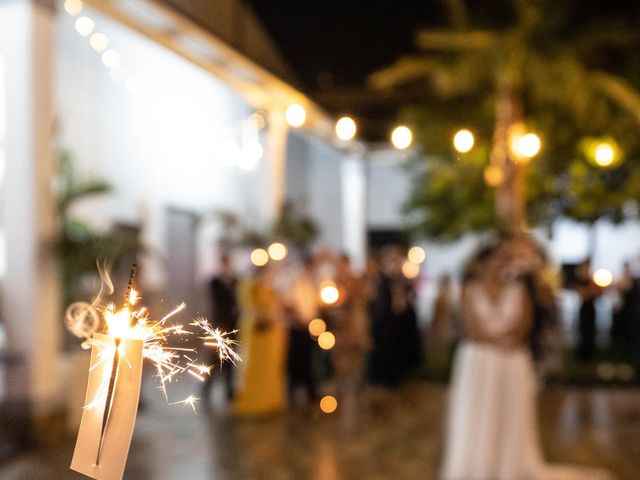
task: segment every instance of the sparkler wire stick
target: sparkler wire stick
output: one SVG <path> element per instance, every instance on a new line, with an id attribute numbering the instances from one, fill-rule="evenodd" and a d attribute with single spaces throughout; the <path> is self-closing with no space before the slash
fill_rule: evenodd
<path id="1" fill-rule="evenodd" d="M 115 349 L 110 378 L 107 393 L 103 415 L 100 438 L 96 459 L 96 466 L 100 465 L 101 456 L 104 444 L 106 430 L 108 426 L 110 415 L 113 405 L 115 387 L 118 374 L 120 356 L 119 347 L 121 343 L 121 338 L 116 337 L 114 340 L 115 344 Z M 123 308 L 127 309 L 131 304 L 130 298 L 132 293 L 138 268 L 137 264 L 133 264 L 131 268 L 126 290 L 124 300 Z M 133 326 L 134 320 L 133 314 L 130 318 L 130 326 Z"/>

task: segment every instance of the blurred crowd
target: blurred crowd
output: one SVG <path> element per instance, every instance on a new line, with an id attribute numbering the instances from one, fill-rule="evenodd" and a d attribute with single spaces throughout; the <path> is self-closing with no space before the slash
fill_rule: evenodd
<path id="1" fill-rule="evenodd" d="M 434 378 L 449 379 L 456 344 L 466 339 L 482 339 L 470 314 L 482 308 L 469 293 L 468 283 L 482 280 L 496 302 L 505 295 L 504 285 L 523 285 L 525 316 L 529 319 L 522 332 L 514 332 L 515 338 L 526 343 L 539 378 L 558 378 L 565 373 L 567 363 L 592 366 L 600 373 L 599 361 L 622 381 L 634 382 L 640 363 L 640 280 L 633 274 L 631 264 L 627 263 L 619 279 L 603 279 L 601 271 L 592 272 L 590 259 L 578 265 L 563 279 L 538 243 L 528 236 L 521 235 L 487 241 L 467 263 L 459 284 L 447 273 L 437 279 L 428 326 L 423 329 L 417 318 L 417 289 L 425 287 L 404 248 L 388 245 L 370 257 L 361 273 L 357 273 L 348 256 L 329 251 L 304 256 L 293 253 L 274 260 L 262 249 L 264 258 L 256 257 L 249 273 L 239 276 L 229 253 L 221 256 L 217 275 L 209 283 L 212 319 L 225 330 L 233 333 L 243 360 L 240 364 L 222 366 L 226 395 L 238 414 L 256 414 L 280 411 L 290 405 L 316 401 L 327 391 L 336 396 L 354 395 L 366 385 L 385 391 L 401 384 L 408 378 L 424 373 Z M 575 352 L 570 355 L 559 300 L 561 287 L 573 291 L 580 305 L 570 323 L 575 330 Z M 605 350 L 597 340 L 596 303 L 603 295 L 612 300 L 613 312 Z M 210 379 L 204 386 L 203 397 L 207 400 L 212 392 Z"/>
<path id="2" fill-rule="evenodd" d="M 219 273 L 209 283 L 213 320 L 227 331 L 234 331 L 243 361 L 237 365 L 223 365 L 226 393 L 237 415 L 254 415 L 278 412 L 290 405 L 318 401 L 323 393 L 329 392 L 336 397 L 356 394 L 366 383 L 383 389 L 399 385 L 417 371 L 422 362 L 422 347 L 415 306 L 415 284 L 402 271 L 407 256 L 402 248 L 389 246 L 382 249 L 376 257 L 369 258 L 363 273 L 355 273 L 348 255 L 325 251 L 312 256 L 287 256 L 287 261 L 256 261 L 248 275 L 238 277 L 230 255 L 221 256 Z M 203 386 L 203 397 L 206 401 L 211 393 L 211 380 Z"/>

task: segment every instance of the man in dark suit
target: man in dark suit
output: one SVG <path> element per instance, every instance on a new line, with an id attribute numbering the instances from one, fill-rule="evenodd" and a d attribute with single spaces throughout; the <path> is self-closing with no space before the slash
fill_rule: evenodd
<path id="1" fill-rule="evenodd" d="M 211 301 L 212 315 L 212 323 L 225 331 L 230 333 L 229 338 L 235 339 L 235 333 L 233 333 L 237 328 L 239 312 L 237 302 L 237 277 L 229 254 L 223 254 L 220 259 L 220 273 L 212 279 L 209 284 L 209 293 Z M 233 382 L 234 366 L 228 362 L 221 366 L 225 381 L 227 398 L 229 400 L 234 398 Z M 211 386 L 214 377 L 211 375 L 206 377 L 203 387 L 203 399 L 208 400 L 210 396 Z"/>

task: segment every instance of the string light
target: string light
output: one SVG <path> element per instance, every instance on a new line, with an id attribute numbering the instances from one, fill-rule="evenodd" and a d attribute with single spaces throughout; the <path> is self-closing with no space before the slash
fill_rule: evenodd
<path id="1" fill-rule="evenodd" d="M 453 139 L 453 143 L 454 147 L 458 152 L 463 153 L 467 153 L 473 148 L 475 141 L 474 135 L 470 130 L 466 129 L 461 129 L 454 135 Z"/>
<path id="2" fill-rule="evenodd" d="M 121 62 L 121 55 L 113 49 L 107 49 L 102 55 L 102 61 L 105 66 L 110 69 L 114 68 L 117 65 Z"/>
<path id="3" fill-rule="evenodd" d="M 93 49 L 99 53 L 103 52 L 107 48 L 109 44 L 109 40 L 107 36 L 102 33 L 97 32 L 92 34 L 89 41 L 90 45 Z"/>
<path id="4" fill-rule="evenodd" d="M 311 321 L 308 326 L 308 330 L 311 335 L 315 337 L 319 337 L 323 333 L 325 332 L 327 327 L 325 321 L 319 318 L 316 318 Z"/>
<path id="5" fill-rule="evenodd" d="M 339 139 L 344 141 L 348 141 L 354 138 L 357 131 L 357 127 L 355 121 L 351 118 L 346 116 L 339 119 L 336 124 L 335 128 L 336 134 Z"/>
<path id="6" fill-rule="evenodd" d="M 412 246 L 408 252 L 407 257 L 409 261 L 415 264 L 420 264 L 424 262 L 426 258 L 426 254 L 424 250 L 419 246 Z"/>
<path id="7" fill-rule="evenodd" d="M 257 248 L 252 251 L 250 257 L 252 264 L 258 267 L 261 267 L 267 264 L 269 260 L 269 256 L 266 250 L 261 248 Z"/>
<path id="8" fill-rule="evenodd" d="M 613 280 L 612 274 L 609 270 L 605 269 L 597 269 L 593 274 L 593 281 L 596 285 L 600 287 L 605 288 L 611 285 Z"/>
<path id="9" fill-rule="evenodd" d="M 67 13 L 72 16 L 78 15 L 81 11 L 83 7 L 83 2 L 80 0 L 65 0 L 64 4 L 64 8 Z"/>
<path id="10" fill-rule="evenodd" d="M 271 259 L 277 261 L 283 260 L 287 255 L 287 248 L 284 244 L 279 242 L 276 242 L 271 244 L 268 248 L 268 254 Z"/>
<path id="11" fill-rule="evenodd" d="M 413 136 L 412 132 L 408 127 L 404 126 L 398 126 L 392 131 L 391 136 L 391 140 L 394 147 L 400 150 L 405 150 L 411 145 L 413 140 Z"/>
<path id="12" fill-rule="evenodd" d="M 330 414 L 336 411 L 338 404 L 336 398 L 330 395 L 325 395 L 320 401 L 320 408 L 323 413 Z"/>
<path id="13" fill-rule="evenodd" d="M 298 104 L 291 104 L 286 110 L 285 115 L 285 119 L 288 124 L 293 127 L 301 127 L 305 123 L 306 119 L 306 112 L 303 106 Z"/>
<path id="14" fill-rule="evenodd" d="M 76 19 L 75 26 L 76 31 L 82 36 L 86 37 L 90 35 L 93 31 L 95 27 L 95 22 L 90 18 L 86 16 L 82 16 Z"/>
<path id="15" fill-rule="evenodd" d="M 318 336 L 318 344 L 322 350 L 328 350 L 332 349 L 335 345 L 336 340 L 334 334 L 328 331 L 325 331 Z"/>

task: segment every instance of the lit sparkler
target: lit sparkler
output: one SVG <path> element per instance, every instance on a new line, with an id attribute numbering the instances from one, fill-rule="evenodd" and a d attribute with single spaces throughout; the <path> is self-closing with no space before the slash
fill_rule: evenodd
<path id="1" fill-rule="evenodd" d="M 144 306 L 134 309 L 140 298 L 135 288 L 136 265 L 132 266 L 125 295 L 124 305 L 119 309 L 113 304 L 101 305 L 104 292 L 113 293 L 113 288 L 105 267 L 98 265 L 102 283 L 99 293 L 92 303 L 76 302 L 67 309 L 67 327 L 77 336 L 84 339 L 83 348 L 93 348 L 88 397 L 84 407 L 85 412 L 94 411 L 90 420 L 82 421 L 72 468 L 95 478 L 121 478 L 135 419 L 135 406 L 127 405 L 127 417 L 130 427 L 120 421 L 112 428 L 125 440 L 128 433 L 126 449 L 120 448 L 116 455 L 106 456 L 105 440 L 109 434 L 116 410 L 123 407 L 115 407 L 116 397 L 123 396 L 128 400 L 124 403 L 135 401 L 136 407 L 140 384 L 140 362 L 144 359 L 151 361 L 155 368 L 160 390 L 168 401 L 167 386 L 177 374 L 187 373 L 202 382 L 211 373 L 213 366 L 198 363 L 188 355 L 197 356 L 196 348 L 181 348 L 170 345 L 171 337 L 192 336 L 201 340 L 204 345 L 218 349 L 220 362 L 229 360 L 235 364 L 241 358 L 232 350 L 236 342 L 230 338 L 231 334 L 214 327 L 204 318 L 198 316 L 188 326 L 173 323 L 172 318 L 187 307 L 183 302 L 159 320 L 152 320 L 149 312 Z M 87 453 L 90 449 L 80 440 L 89 434 L 97 436 L 99 430 L 99 439 L 93 451 L 95 462 L 88 462 Z M 183 400 L 169 403 L 173 405 L 182 404 L 196 410 L 197 397 L 190 395 Z M 108 475 L 109 465 L 101 473 L 102 463 L 118 463 L 118 468 L 113 468 Z M 105 334 L 97 334 L 101 315 L 103 320 Z M 138 360 L 127 356 L 128 349 L 138 354 Z M 118 393 L 122 383 L 123 392 Z M 123 380 L 118 378 L 125 373 Z"/>

